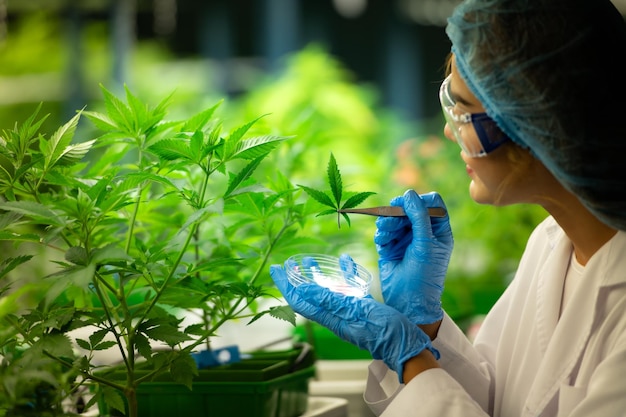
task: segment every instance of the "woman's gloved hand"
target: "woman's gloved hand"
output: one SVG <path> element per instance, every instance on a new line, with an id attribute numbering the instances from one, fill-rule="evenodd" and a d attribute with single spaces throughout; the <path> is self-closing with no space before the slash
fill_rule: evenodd
<path id="1" fill-rule="evenodd" d="M 404 363 L 427 348 L 439 359 L 439 352 L 432 347 L 430 339 L 422 330 L 394 308 L 378 302 L 369 296 L 362 298 L 353 297 L 333 292 L 327 288 L 310 283 L 304 283 L 296 287 L 289 282 L 284 267 L 273 264 L 270 268 L 270 275 L 288 303 L 297 313 L 326 327 L 342 339 L 370 352 L 373 358 L 383 360 L 391 370 L 395 370 L 401 383 Z"/>
<path id="2" fill-rule="evenodd" d="M 402 195 L 393 199 L 390 205 L 403 207 L 407 217 L 379 217 L 376 221 L 377 230 L 374 239 L 379 257 L 380 282 L 382 294 L 386 304 L 400 311 L 414 323 L 419 325 L 432 324 L 442 319 L 441 296 L 449 261 L 453 247 L 453 238 L 448 214 L 444 217 L 429 217 L 427 207 L 441 207 L 445 209 L 445 205 L 440 195 L 434 192 L 419 196 L 415 191 L 409 190 Z"/>

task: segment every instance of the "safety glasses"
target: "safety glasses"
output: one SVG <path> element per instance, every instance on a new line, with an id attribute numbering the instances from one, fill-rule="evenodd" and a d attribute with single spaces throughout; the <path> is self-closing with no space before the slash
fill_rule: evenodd
<path id="1" fill-rule="evenodd" d="M 456 103 L 450 93 L 450 84 L 451 76 L 449 75 L 440 86 L 439 97 L 445 118 L 454 135 L 456 141 L 467 155 L 471 157 L 483 157 L 497 148 L 504 143 L 510 140 L 486 113 L 474 113 L 460 112 Z"/>

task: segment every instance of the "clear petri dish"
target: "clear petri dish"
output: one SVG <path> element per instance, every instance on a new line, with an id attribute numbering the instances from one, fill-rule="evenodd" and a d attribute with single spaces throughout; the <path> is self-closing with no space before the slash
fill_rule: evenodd
<path id="1" fill-rule="evenodd" d="M 338 257 L 322 254 L 312 254 L 298 254 L 289 258 L 286 263 L 286 270 L 288 278 L 292 285 L 297 286 L 305 282 L 312 283 L 325 287 L 335 292 L 356 297 L 362 297 L 368 294 L 372 280 L 372 275 L 366 268 L 355 262 L 349 257 L 345 255 Z"/>

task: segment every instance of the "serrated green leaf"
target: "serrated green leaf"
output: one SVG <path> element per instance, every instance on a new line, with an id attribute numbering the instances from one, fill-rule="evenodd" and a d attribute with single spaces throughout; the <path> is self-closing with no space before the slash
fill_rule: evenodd
<path id="1" fill-rule="evenodd" d="M 204 328 L 203 324 L 199 323 L 198 323 L 187 326 L 184 331 L 187 334 L 191 334 L 199 336 L 204 334 L 205 329 Z"/>
<path id="2" fill-rule="evenodd" d="M 89 342 L 92 346 L 97 344 L 100 343 L 109 332 L 105 329 L 101 329 L 101 330 L 94 331 L 89 337 Z"/>
<path id="3" fill-rule="evenodd" d="M 117 342 L 112 340 L 108 341 L 104 341 L 92 347 L 94 351 L 99 351 L 108 349 L 117 345 Z"/>
<path id="4" fill-rule="evenodd" d="M 0 261 L 0 278 L 1 278 L 8 274 L 12 270 L 18 266 L 30 260 L 34 255 L 22 255 L 15 257 L 10 257 Z"/>
<path id="5" fill-rule="evenodd" d="M 255 159 L 246 165 L 242 170 L 237 173 L 237 175 L 230 179 L 227 189 L 223 196 L 224 199 L 228 198 L 233 192 L 239 186 L 247 179 L 251 176 L 258 167 L 260 163 L 264 158 L 264 155 Z"/>
<path id="6" fill-rule="evenodd" d="M 185 353 L 180 353 L 170 365 L 170 372 L 174 381 L 184 385 L 191 390 L 192 388 L 193 376 L 198 375 L 198 371 L 196 363 L 190 355 Z"/>
<path id="7" fill-rule="evenodd" d="M 44 171 L 50 170 L 61 158 L 67 152 L 74 135 L 81 114 L 80 112 L 54 132 L 48 141 L 41 139 L 40 145 L 40 149 L 44 156 Z"/>
<path id="8" fill-rule="evenodd" d="M 16 124 L 14 129 L 9 131 L 3 131 L 4 138 L 7 142 L 5 147 L 14 155 L 11 155 L 18 164 L 22 164 L 27 154 L 32 154 L 33 146 L 37 139 L 39 130 L 44 121 L 50 116 L 48 114 L 44 116 L 36 122 L 34 122 L 42 107 L 42 103 L 39 103 L 35 111 L 20 125 Z"/>
<path id="9" fill-rule="evenodd" d="M 216 213 L 219 214 L 223 212 L 223 200 L 220 199 L 213 204 L 198 210 L 193 213 L 188 217 L 186 222 L 182 225 L 178 232 L 181 233 L 189 228 L 193 224 L 202 221 L 204 218 L 212 213 Z"/>
<path id="10" fill-rule="evenodd" d="M 331 207 L 336 210 L 338 206 L 334 203 L 332 199 L 325 193 L 321 191 L 302 185 L 298 184 L 298 186 L 303 190 L 311 197 L 319 203 L 323 205 Z"/>
<path id="11" fill-rule="evenodd" d="M 340 207 L 343 209 L 347 209 L 356 207 L 372 195 L 377 194 L 374 192 L 361 192 L 354 195 L 347 199 L 345 203 Z"/>
<path id="12" fill-rule="evenodd" d="M 282 306 L 276 306 L 270 307 L 269 312 L 271 316 L 281 320 L 286 321 L 290 323 L 294 326 L 296 325 L 296 315 L 292 308 L 287 305 Z"/>
<path id="13" fill-rule="evenodd" d="M 14 212 L 7 212 L 5 213 L 1 213 L 0 216 L 0 230 L 2 230 L 17 223 L 22 216 L 22 214 Z"/>
<path id="14" fill-rule="evenodd" d="M 142 334 L 137 334 L 135 338 L 135 345 L 138 351 L 143 358 L 148 359 L 152 358 L 152 348 L 150 342 L 148 338 Z"/>
<path id="15" fill-rule="evenodd" d="M 200 112 L 194 115 L 186 120 L 182 127 L 182 131 L 193 132 L 201 130 L 208 124 L 217 108 L 224 102 L 221 100 L 211 107 Z"/>
<path id="16" fill-rule="evenodd" d="M 36 135 L 44 121 L 49 117 L 49 113 L 45 115 L 35 123 L 34 121 L 42 107 L 42 103 L 39 103 L 36 109 L 19 128 L 18 131 L 22 149 L 25 151 L 29 148 L 33 138 L 35 138 Z"/>
<path id="17" fill-rule="evenodd" d="M 10 201 L 8 202 L 0 203 L 0 209 L 14 212 L 26 215 L 44 224 L 48 224 L 54 226 L 64 226 L 64 222 L 51 210 L 46 206 L 37 202 L 27 201 Z"/>
<path id="18" fill-rule="evenodd" d="M 93 395 L 89 398 L 88 396 L 88 400 L 85 404 L 84 409 L 86 410 L 90 410 L 98 404 L 100 397 L 99 399 L 99 395 Z"/>
<path id="19" fill-rule="evenodd" d="M 204 147 L 201 159 L 203 159 L 211 153 L 216 152 L 219 147 L 224 146 L 220 138 L 221 131 L 222 127 L 222 123 L 218 122 L 209 133 L 208 136 L 207 146 Z"/>
<path id="20" fill-rule="evenodd" d="M 29 242 L 40 242 L 42 238 L 38 235 L 32 234 L 24 234 L 8 232 L 0 231 L 0 240 L 16 242 L 20 241 Z"/>
<path id="21" fill-rule="evenodd" d="M 104 98 L 104 102 L 108 117 L 112 120 L 118 129 L 130 134 L 136 133 L 133 129 L 132 124 L 129 119 L 131 112 L 130 108 L 122 101 L 102 85 L 99 85 Z"/>
<path id="22" fill-rule="evenodd" d="M 155 143 L 149 147 L 149 151 L 153 153 L 162 159 L 170 161 L 181 159 L 190 161 L 194 161 L 193 154 L 190 148 L 186 141 L 181 139 L 163 139 Z"/>
<path id="23" fill-rule="evenodd" d="M 68 145 L 63 151 L 57 163 L 64 165 L 73 164 L 81 160 L 89 151 L 92 147 L 96 140 L 92 140 L 80 143 Z"/>
<path id="24" fill-rule="evenodd" d="M 203 157 L 203 152 L 202 152 L 204 144 L 204 140 L 205 136 L 201 130 L 196 130 L 192 135 L 190 139 L 190 153 L 194 162 L 199 163 Z"/>
<path id="25" fill-rule="evenodd" d="M 265 116 L 261 116 L 233 130 L 230 134 L 226 139 L 224 145 L 224 150 L 223 156 L 224 160 L 230 160 L 232 155 L 236 152 L 240 152 L 239 143 L 247 131 L 260 119 Z"/>
<path id="26" fill-rule="evenodd" d="M 83 114 L 99 129 L 103 131 L 108 132 L 117 130 L 117 126 L 113 120 L 105 114 L 98 112 L 88 111 L 84 111 Z"/>
<path id="27" fill-rule="evenodd" d="M 337 210 L 335 209 L 331 209 L 333 210 L 325 210 L 316 214 L 316 217 L 332 214 L 334 214 L 333 215 L 337 213 Z"/>
<path id="28" fill-rule="evenodd" d="M 42 336 L 42 338 L 35 344 L 39 347 L 55 356 L 71 358 L 74 355 L 71 341 L 69 337 L 64 334 L 57 333 L 53 334 L 47 334 Z"/>
<path id="29" fill-rule="evenodd" d="M 77 338 L 76 337 L 75 341 L 78 346 L 83 349 L 86 350 L 90 351 L 91 350 L 91 346 L 89 342 L 83 339 Z"/>
<path id="30" fill-rule="evenodd" d="M 168 107 L 175 92 L 173 90 L 171 93 L 159 102 L 159 104 L 151 111 L 149 123 L 152 126 L 157 125 L 157 123 L 163 119 L 166 114 Z M 163 123 L 166 124 L 168 123 Z"/>
<path id="31" fill-rule="evenodd" d="M 14 177 L 15 173 L 15 168 L 12 160 L 5 156 L 0 153 L 0 179 L 4 180 L 7 183 L 11 183 Z"/>
<path id="32" fill-rule="evenodd" d="M 31 173 L 33 167 L 40 166 L 43 162 L 44 157 L 41 153 L 37 152 L 33 152 L 27 156 L 31 158 L 30 162 L 24 161 L 16 170 L 14 177 L 16 179 L 21 179 L 22 177 Z"/>
<path id="33" fill-rule="evenodd" d="M 125 414 L 125 403 L 124 398 L 121 393 L 117 390 L 108 386 L 101 386 L 102 397 L 106 405 L 111 408 L 115 409 Z"/>
<path id="34" fill-rule="evenodd" d="M 46 301 L 48 305 L 54 300 L 71 284 L 85 291 L 89 291 L 89 287 L 92 282 L 96 267 L 93 262 L 85 266 L 81 266 L 69 267 L 61 271 L 50 276 L 49 278 L 53 283 L 46 293 Z"/>
<path id="35" fill-rule="evenodd" d="M 266 135 L 240 141 L 237 146 L 235 151 L 229 159 L 233 159 L 237 158 L 244 159 L 255 159 L 266 155 L 276 148 L 279 143 L 287 139 L 286 137 L 282 137 L 270 135 Z"/>
<path id="36" fill-rule="evenodd" d="M 111 186 L 112 179 L 111 176 L 107 176 L 98 180 L 98 181 L 86 190 L 86 192 L 90 200 L 95 200 L 97 206 L 104 200 L 105 200 L 110 193 L 112 187 Z"/>
<path id="37" fill-rule="evenodd" d="M 339 207 L 341 203 L 342 199 L 342 195 L 343 187 L 341 175 L 334 156 L 331 152 L 327 168 L 327 172 L 328 182 L 331 189 L 332 195 L 335 199 L 335 203 L 334 207 Z"/>
<path id="38" fill-rule="evenodd" d="M 164 342 L 172 347 L 178 344 L 193 339 L 188 336 L 180 331 L 174 326 L 167 323 L 162 323 L 153 327 L 143 330 L 144 334 L 151 339 Z"/>
<path id="39" fill-rule="evenodd" d="M 355 207 L 363 202 L 367 198 L 376 193 L 372 192 L 367 192 L 353 193 L 342 205 L 342 199 L 344 194 L 341 175 L 334 156 L 331 152 L 329 159 L 327 170 L 327 176 L 328 182 L 331 192 L 330 196 L 324 192 L 300 185 L 299 185 L 304 191 L 321 204 L 334 208 L 334 210 L 325 210 L 317 214 L 316 217 L 334 213 L 337 213 L 337 224 L 340 229 L 341 225 L 341 216 L 345 219 L 349 226 L 351 226 L 350 217 L 345 213 L 339 213 L 340 208 L 347 209 Z M 334 197 L 335 202 L 331 201 Z"/>
<path id="40" fill-rule="evenodd" d="M 148 112 L 147 106 L 132 93 L 125 83 L 124 88 L 126 95 L 126 100 L 128 104 L 132 118 L 133 123 L 132 123 L 134 131 L 139 131 L 146 127 L 146 124 Z"/>

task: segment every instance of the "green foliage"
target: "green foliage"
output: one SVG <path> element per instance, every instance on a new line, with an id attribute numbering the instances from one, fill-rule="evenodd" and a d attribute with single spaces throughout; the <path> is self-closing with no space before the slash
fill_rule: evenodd
<path id="1" fill-rule="evenodd" d="M 75 387 L 76 372 L 64 370 L 60 364 L 50 358 L 43 356 L 36 347 L 23 352 L 15 349 L 14 340 L 5 340 L 1 346 L 5 356 L 0 364 L 0 415 L 5 416 L 36 417 L 54 417 L 70 415 L 63 411 L 62 403 Z"/>
<path id="2" fill-rule="evenodd" d="M 373 86 L 357 83 L 348 69 L 320 46 L 311 45 L 287 57 L 285 68 L 275 76 L 262 79 L 246 94 L 239 96 L 235 102 L 229 103 L 229 110 L 247 120 L 259 112 L 272 114 L 258 122 L 254 128 L 280 132 L 294 137 L 267 158 L 272 162 L 258 171 L 271 178 L 276 170 L 287 177 L 295 184 L 303 184 L 312 189 L 328 190 L 327 165 L 330 153 L 334 154 L 342 175 L 343 190 L 372 190 L 378 192 L 367 199 L 375 205 L 387 205 L 391 199 L 404 191 L 389 173 L 393 171 L 394 146 L 409 133 L 408 124 L 389 109 L 381 105 L 377 91 Z M 367 216 L 350 216 L 350 227 L 338 227 L 332 216 L 324 216 L 303 226 L 307 236 L 318 236 L 323 239 L 314 251 L 330 254 L 349 253 L 369 268 L 375 269 L 377 256 L 372 240 L 376 223 Z M 304 208 L 308 214 L 316 217 L 325 207 L 313 198 L 307 198 Z M 301 195 L 308 196 L 300 186 Z"/>
<path id="3" fill-rule="evenodd" d="M 191 351 L 206 343 L 226 321 L 241 318 L 255 319 L 266 314 L 293 322 L 296 318 L 283 309 L 257 311 L 258 299 L 277 295 L 268 283 L 267 267 L 271 256 L 281 256 L 313 241 L 298 233 L 308 215 L 295 196 L 298 191 L 284 176 L 268 184 L 260 182 L 256 173 L 266 159 L 287 137 L 270 134 L 250 134 L 263 115 L 226 132 L 215 115 L 221 101 L 184 120 L 166 120 L 170 95 L 153 107 L 144 103 L 126 87 L 124 100 L 101 86 L 105 111 L 81 111 L 48 136 L 39 131 L 46 116 L 39 117 L 39 108 L 22 123 L 1 133 L 0 151 L 0 240 L 14 244 L 23 254 L 6 258 L 0 265 L 0 331 L 13 335 L 14 343 L 2 347 L 1 355 L 10 357 L 19 351 L 35 352 L 61 366 L 63 371 L 82 375 L 80 383 L 100 385 L 90 406 L 101 398 L 114 408 L 120 408 L 120 397 L 109 390 L 123 391 L 131 405 L 137 384 L 167 370 L 175 381 L 190 386 L 193 377 Z M 121 381 L 107 376 L 103 369 L 96 369 L 94 354 L 110 349 L 118 350 L 127 379 Z M 101 131 L 97 138 L 80 141 L 75 138 L 79 122 L 86 118 Z M 29 268 L 42 249 L 52 261 L 43 274 Z M 200 322 L 186 325 L 182 318 L 190 311 L 200 311 Z M 141 378 L 134 372 L 139 361 L 153 371 Z M 31 277 L 30 283 L 8 279 L 13 272 Z M 153 349 L 155 342 L 169 348 L 164 351 Z M 0 368 L 0 372 L 9 372 L 14 362 Z M 41 382 L 51 382 L 49 374 L 41 375 Z M 74 336 L 79 328 L 88 336 Z M 81 349 L 77 356 L 72 349 L 74 345 Z"/>
<path id="4" fill-rule="evenodd" d="M 330 210 L 325 210 L 319 213 L 318 216 L 337 213 L 337 224 L 340 229 L 340 215 L 342 215 L 350 227 L 350 217 L 345 213 L 340 213 L 339 210 L 353 208 L 357 206 L 367 199 L 367 198 L 376 193 L 372 192 L 363 192 L 353 193 L 344 201 L 344 195 L 343 184 L 340 171 L 334 156 L 331 152 L 327 167 L 327 175 L 329 191 L 323 191 L 299 184 L 298 186 L 304 190 L 308 195 L 321 204 L 333 208 Z"/>

